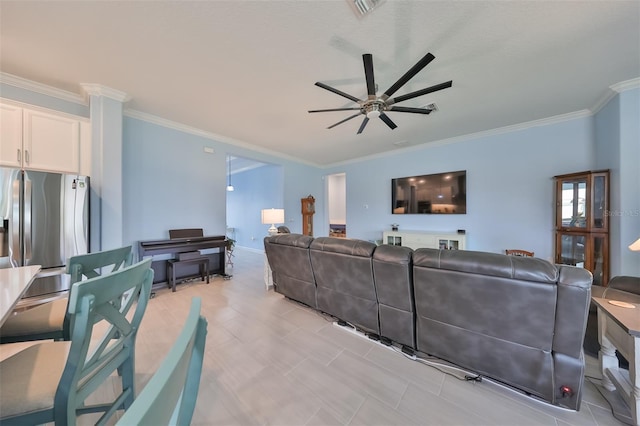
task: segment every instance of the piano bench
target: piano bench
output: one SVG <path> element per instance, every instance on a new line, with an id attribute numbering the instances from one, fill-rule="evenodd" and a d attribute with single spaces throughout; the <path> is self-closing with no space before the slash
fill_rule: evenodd
<path id="1" fill-rule="evenodd" d="M 206 276 L 206 283 L 209 284 L 209 258 L 205 256 L 201 257 L 180 260 L 176 259 L 171 259 L 167 261 L 167 272 L 168 286 L 172 288 L 172 292 L 176 292 L 176 270 L 179 265 L 199 264 L 200 274 L 203 280 L 204 280 Z"/>

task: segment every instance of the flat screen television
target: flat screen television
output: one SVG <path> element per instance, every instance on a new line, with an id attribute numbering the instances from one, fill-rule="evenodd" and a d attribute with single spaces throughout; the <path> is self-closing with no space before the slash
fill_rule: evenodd
<path id="1" fill-rule="evenodd" d="M 443 173 L 405 177 L 392 179 L 392 214 L 466 214 L 466 170 Z"/>

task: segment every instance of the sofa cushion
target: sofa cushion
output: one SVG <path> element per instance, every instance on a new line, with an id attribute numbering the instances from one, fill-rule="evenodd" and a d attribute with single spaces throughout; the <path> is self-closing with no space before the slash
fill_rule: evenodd
<path id="1" fill-rule="evenodd" d="M 553 265 L 543 259 L 527 257 L 509 256 L 494 253 L 470 251 L 419 249 L 413 253 L 413 264 L 419 266 L 484 275 L 539 282 L 554 283 L 558 280 L 558 271 Z"/>
<path id="2" fill-rule="evenodd" d="M 309 254 L 309 245 L 314 238 L 299 234 L 278 234 L 264 238 L 265 251 L 273 276 L 275 290 L 291 299 L 301 302 L 316 309 L 316 285 Z"/>
<path id="3" fill-rule="evenodd" d="M 310 244 L 310 255 L 317 286 L 317 306 L 320 310 L 336 317 L 366 331 L 379 334 L 378 311 L 378 302 L 374 284 L 372 258 L 376 245 L 366 241 L 339 238 L 323 237 L 318 237 Z"/>
<path id="4" fill-rule="evenodd" d="M 374 281 L 379 304 L 380 335 L 391 340 L 415 349 L 415 321 L 413 292 L 412 259 L 413 250 L 407 247 L 388 245 L 381 245 L 376 248 L 373 255 Z"/>

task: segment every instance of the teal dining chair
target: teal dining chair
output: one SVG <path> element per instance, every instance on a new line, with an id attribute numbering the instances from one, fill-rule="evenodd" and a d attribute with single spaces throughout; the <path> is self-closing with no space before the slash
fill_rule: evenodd
<path id="1" fill-rule="evenodd" d="M 138 425 L 190 425 L 196 403 L 202 367 L 207 329 L 207 320 L 200 315 L 201 298 L 193 298 L 190 311 L 181 333 L 158 369 L 130 407 L 125 412 L 116 424 L 121 426 Z"/>
<path id="2" fill-rule="evenodd" d="M 63 297 L 10 316 L 0 329 L 0 343 L 9 343 L 49 339 L 58 340 L 69 340 L 68 297 Z M 65 273 L 70 275 L 70 285 L 85 278 L 94 278 L 102 274 L 103 269 L 110 273 L 130 265 L 132 261 L 132 246 L 128 246 L 115 249 L 74 256 L 69 259 Z"/>
<path id="3" fill-rule="evenodd" d="M 105 424 L 119 409 L 127 409 L 133 402 L 135 393 L 134 386 L 135 348 L 136 336 L 149 300 L 153 278 L 150 258 L 118 271 L 75 283 L 70 290 L 69 299 L 70 341 L 48 341 L 37 343 L 0 362 L 0 387 L 2 394 L 0 401 L 0 424 L 37 424 L 53 422 L 57 425 L 73 425 L 80 414 L 103 412 L 97 424 Z M 114 377 L 122 383 L 112 386 L 120 392 L 112 401 L 90 405 L 85 402 L 108 379 Z"/>

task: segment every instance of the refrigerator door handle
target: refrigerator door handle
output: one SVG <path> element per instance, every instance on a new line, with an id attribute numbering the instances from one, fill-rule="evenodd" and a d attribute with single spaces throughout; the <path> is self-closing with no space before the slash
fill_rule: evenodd
<path id="1" fill-rule="evenodd" d="M 32 255 L 32 187 L 32 183 L 25 173 L 24 186 L 24 256 L 24 265 L 29 265 Z"/>
<path id="2" fill-rule="evenodd" d="M 20 266 L 21 255 L 20 250 L 20 182 L 19 178 L 12 181 L 12 210 L 10 219 L 9 248 L 9 260 L 12 266 L 16 267 Z"/>

